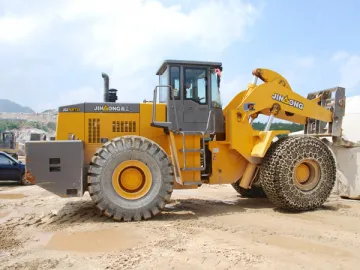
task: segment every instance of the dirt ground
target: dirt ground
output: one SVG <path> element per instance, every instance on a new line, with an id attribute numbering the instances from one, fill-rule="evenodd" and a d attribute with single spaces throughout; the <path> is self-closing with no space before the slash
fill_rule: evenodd
<path id="1" fill-rule="evenodd" d="M 333 194 L 324 207 L 315 211 L 295 214 L 279 211 L 266 199 L 241 199 L 231 186 L 204 186 L 197 190 L 174 191 L 172 201 L 160 215 L 148 221 L 126 223 L 113 221 L 99 215 L 87 193 L 83 198 L 62 199 L 51 194 L 36 186 L 5 185 L 0 183 L 0 269 L 240 269 L 356 269 L 360 263 L 360 201 L 342 200 Z"/>

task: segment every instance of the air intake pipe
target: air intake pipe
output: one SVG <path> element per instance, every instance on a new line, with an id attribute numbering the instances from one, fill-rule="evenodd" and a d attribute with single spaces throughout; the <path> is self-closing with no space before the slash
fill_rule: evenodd
<path id="1" fill-rule="evenodd" d="M 104 102 L 108 102 L 109 90 L 109 77 L 106 73 L 102 73 L 102 77 L 104 80 Z"/>

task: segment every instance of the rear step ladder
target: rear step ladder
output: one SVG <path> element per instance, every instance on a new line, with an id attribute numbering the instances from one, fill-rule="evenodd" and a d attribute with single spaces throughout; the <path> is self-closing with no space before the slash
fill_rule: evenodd
<path id="1" fill-rule="evenodd" d="M 205 132 L 191 131 L 181 131 L 180 133 L 183 137 L 183 148 L 179 151 L 183 153 L 183 160 L 184 164 L 183 168 L 180 169 L 183 171 L 202 171 L 206 170 L 206 162 L 204 162 L 204 165 L 200 167 L 187 167 L 186 164 L 186 153 L 199 153 L 203 154 L 203 160 L 207 160 L 205 158 Z M 202 143 L 202 148 L 196 149 L 187 149 L 186 146 L 186 135 L 201 135 Z"/>
<path id="2" fill-rule="evenodd" d="M 179 151 L 183 153 L 183 157 L 184 167 L 180 169 L 183 171 L 205 171 L 206 169 L 206 162 L 205 139 L 205 135 L 210 135 L 215 134 L 216 129 L 215 126 L 216 122 L 215 121 L 214 111 L 212 109 L 209 113 L 206 127 L 205 131 L 182 131 L 178 132 L 183 136 L 183 145 L 181 150 Z M 186 164 L 186 153 L 199 153 L 203 155 L 203 166 L 199 167 L 187 167 Z M 201 135 L 202 144 L 202 148 L 196 149 L 187 149 L 186 146 L 186 135 Z M 210 122 L 212 118 L 213 124 L 213 130 L 209 132 Z"/>

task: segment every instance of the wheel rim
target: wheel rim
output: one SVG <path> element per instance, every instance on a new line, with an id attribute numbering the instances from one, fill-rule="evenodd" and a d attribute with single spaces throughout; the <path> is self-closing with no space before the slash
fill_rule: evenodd
<path id="1" fill-rule="evenodd" d="M 313 160 L 304 160 L 297 164 L 295 168 L 294 178 L 294 182 L 297 188 L 304 191 L 309 191 L 315 188 L 319 182 L 320 180 L 320 167 L 318 163 Z"/>
<path id="2" fill-rule="evenodd" d="M 140 198 L 146 195 L 149 191 L 151 187 L 152 183 L 152 176 L 150 171 L 148 167 L 143 163 L 139 161 L 133 160 L 123 162 L 117 166 L 113 174 L 112 178 L 112 182 L 114 189 L 118 195 L 126 199 L 131 200 L 135 200 Z"/>

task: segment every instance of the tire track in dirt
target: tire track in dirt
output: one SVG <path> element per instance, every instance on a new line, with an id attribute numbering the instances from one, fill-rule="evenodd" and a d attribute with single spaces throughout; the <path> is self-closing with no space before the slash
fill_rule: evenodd
<path id="1" fill-rule="evenodd" d="M 263 245 L 274 245 L 282 249 L 291 249 L 287 253 L 291 253 L 293 249 L 299 249 L 298 246 L 311 246 L 321 254 L 326 254 L 330 257 L 339 254 L 348 257 L 354 258 L 353 254 L 348 250 L 358 247 L 359 241 L 355 239 L 353 232 L 344 230 L 340 232 L 341 237 L 346 239 L 339 239 L 339 231 L 331 232 L 326 231 L 327 227 L 335 229 L 331 219 L 326 218 L 331 217 L 337 219 L 342 216 L 349 216 L 342 211 L 329 213 L 328 209 L 320 209 L 310 213 L 311 217 L 306 223 L 301 223 L 306 228 L 295 229 L 291 229 L 292 223 L 297 221 L 293 216 L 286 213 L 281 213 L 273 211 L 250 211 L 236 215 L 222 214 L 215 214 L 213 219 L 206 219 L 204 215 L 196 218 L 189 218 L 166 225 L 172 227 L 177 231 L 189 232 L 188 228 L 191 228 L 191 236 L 195 237 L 205 230 L 209 230 L 216 235 L 214 231 L 218 231 L 233 235 L 233 237 L 242 237 L 248 240 Z M 259 214 L 265 220 L 271 219 L 272 223 L 258 224 L 254 221 Z M 289 242 L 294 241 L 294 246 L 288 246 L 277 243 L 280 241 Z M 191 207 L 180 207 L 181 210 L 196 210 L 197 207 L 192 205 Z M 242 216 L 243 221 L 240 218 L 238 223 L 232 223 L 231 219 L 237 219 Z M 181 242 L 176 240 L 175 243 L 171 243 L 169 246 L 174 247 Z M 335 246 L 347 247 L 344 249 L 331 248 Z M 300 249 L 303 253 L 312 249 Z M 247 256 L 252 256 L 255 254 L 249 253 L 243 253 Z M 314 223 L 318 223 L 315 230 L 313 231 Z M 325 220 L 316 217 L 325 216 Z M 186 246 L 182 242 L 182 246 L 186 251 Z M 282 223 L 286 224 L 283 227 L 278 225 Z M 320 244 L 315 244 L 315 242 L 320 242 Z M 289 228 L 281 229 L 286 226 Z M 266 260 L 271 259 L 267 256 Z M 356 213 L 356 209 L 352 212 Z M 323 228 L 325 228 L 325 235 L 323 229 Z M 301 213 L 300 216 L 305 214 Z"/>
<path id="2" fill-rule="evenodd" d="M 16 249 L 22 247 L 22 240 L 21 242 L 18 238 L 18 235 L 15 228 L 7 227 L 3 228 L 1 228 L 0 233 L 0 251 L 11 251 Z"/>
<path id="3" fill-rule="evenodd" d="M 312 212 L 293 214 L 279 211 L 265 199 L 243 199 L 236 196 L 224 195 L 222 200 L 208 198 L 210 197 L 219 198 L 231 189 L 224 188 L 214 189 L 205 189 L 207 197 L 185 198 L 174 197 L 161 214 L 147 221 L 126 223 L 127 222 L 115 222 L 100 214 L 90 199 L 86 197 L 65 202 L 52 196 L 44 197 L 41 202 L 31 197 L 26 197 L 26 204 L 22 201 L 5 207 L 6 211 L 13 211 L 0 226 L 0 237 L 7 237 L 9 246 L 12 257 L 1 257 L 3 269 L 27 269 L 27 265 L 36 269 L 58 269 L 69 268 L 71 264 L 76 269 L 96 269 L 99 265 L 100 269 L 179 269 L 185 265 L 189 268 L 200 269 L 249 269 L 253 268 L 280 269 L 299 269 L 311 265 L 334 268 L 350 268 L 360 262 L 359 256 L 345 253 L 350 250 L 356 250 L 360 243 L 359 234 L 355 222 L 360 214 L 360 208 L 358 204 L 340 200 L 329 200 L 324 207 Z M 103 230 L 113 228 L 122 232 L 133 231 L 149 237 L 147 244 L 107 254 L 98 253 L 88 254 L 65 251 L 60 253 L 50 250 L 40 252 L 41 248 L 29 236 L 42 232 L 55 233 L 62 231 L 66 233 L 74 233 L 81 231 Z M 36 252 L 27 246 L 30 244 L 34 245 Z M 340 250 L 330 248 L 339 246 Z M 16 240 L 20 240 L 20 244 L 16 245 Z M 34 203 L 41 205 L 33 207 Z M 310 247 L 307 251 L 304 247 Z"/>
<path id="4" fill-rule="evenodd" d="M 59 265 L 60 261 L 61 260 L 51 259 L 37 259 L 35 260 L 26 261 L 22 262 L 18 262 L 0 267 L 0 269 L 10 269 L 15 270 L 32 269 L 41 270 L 54 269 Z"/>

